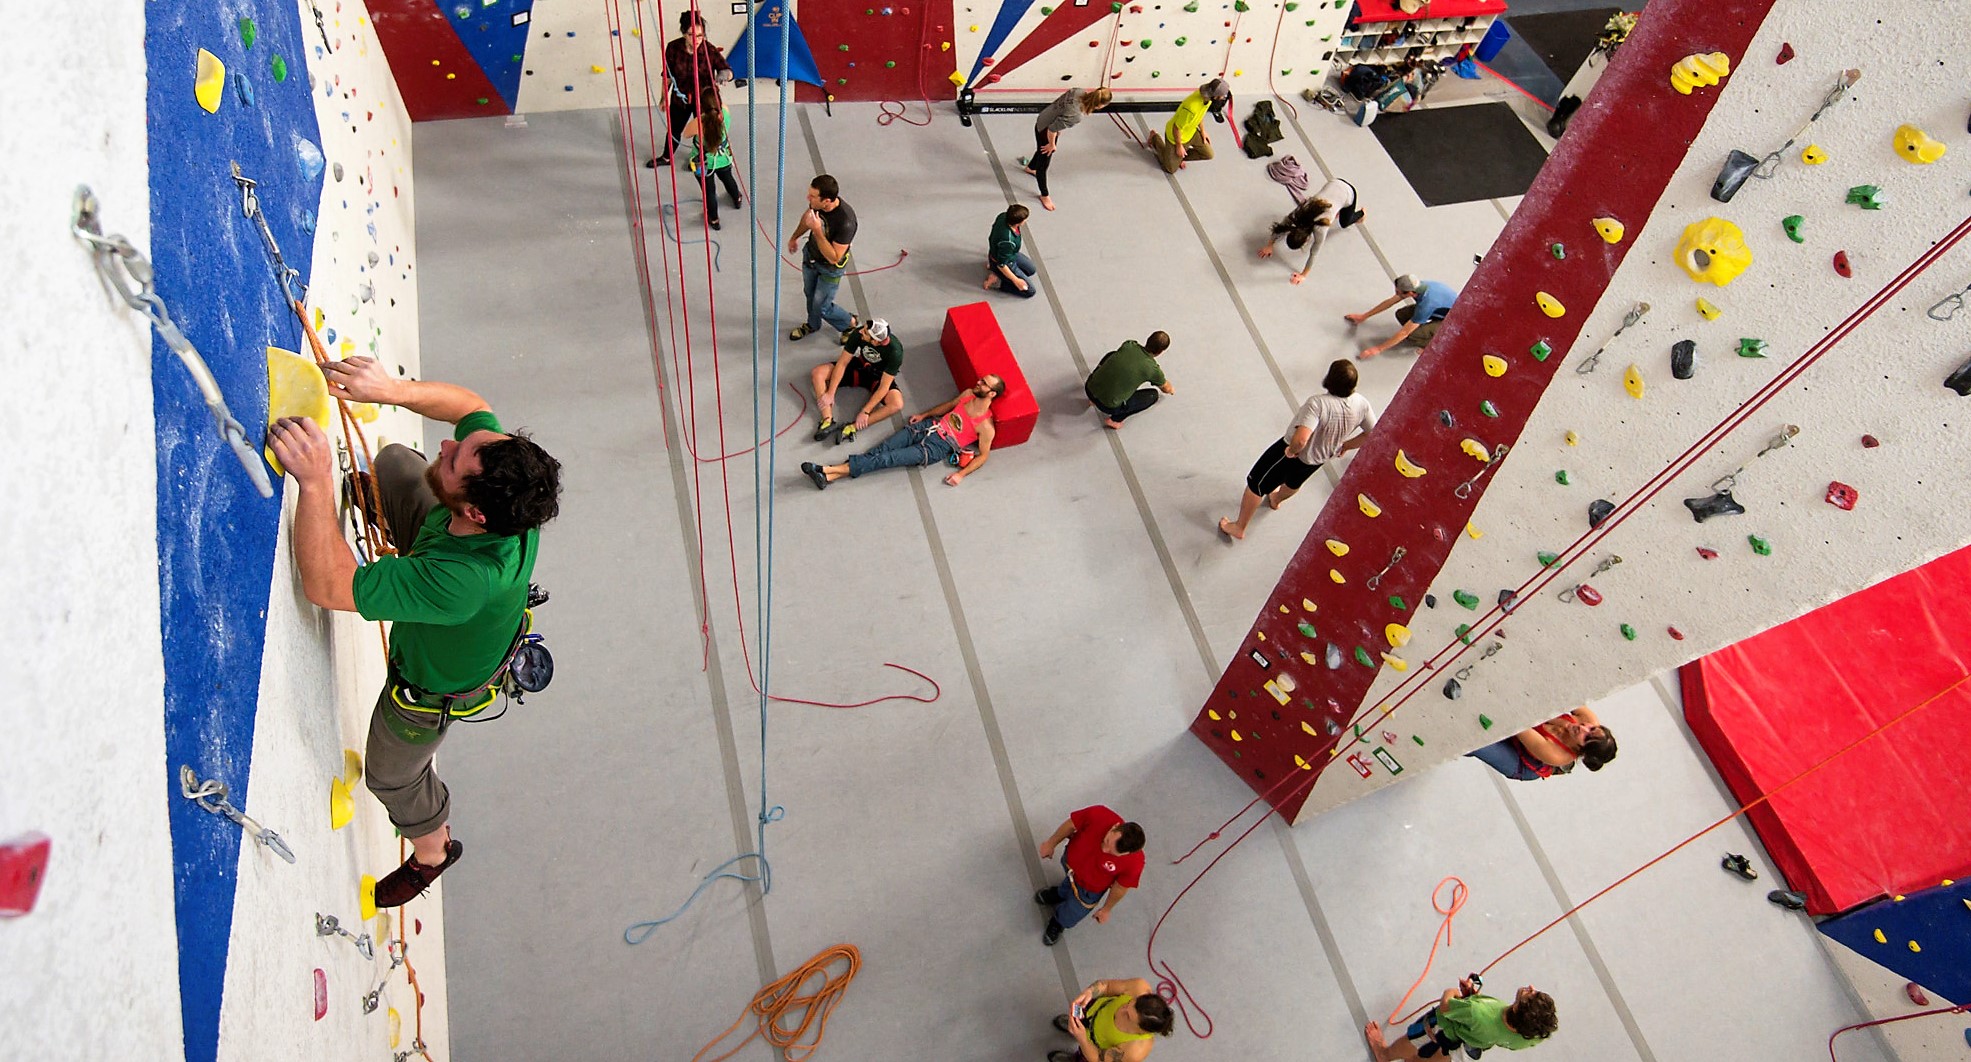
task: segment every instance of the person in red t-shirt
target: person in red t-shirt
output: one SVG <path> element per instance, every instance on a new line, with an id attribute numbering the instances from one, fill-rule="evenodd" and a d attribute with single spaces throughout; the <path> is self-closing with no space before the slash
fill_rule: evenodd
<path id="1" fill-rule="evenodd" d="M 1066 929 L 1075 925 L 1092 912 L 1097 922 L 1105 923 L 1123 896 L 1140 885 L 1145 835 L 1141 825 L 1125 821 L 1107 806 L 1097 805 L 1075 811 L 1055 832 L 1038 846 L 1041 859 L 1050 859 L 1064 840 L 1068 843 L 1062 859 L 1067 874 L 1062 884 L 1035 892 L 1035 904 L 1053 908 L 1042 942 L 1052 947 Z"/>

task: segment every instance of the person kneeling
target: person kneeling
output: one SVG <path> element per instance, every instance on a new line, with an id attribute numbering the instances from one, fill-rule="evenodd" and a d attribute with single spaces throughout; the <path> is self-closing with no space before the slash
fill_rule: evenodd
<path id="1" fill-rule="evenodd" d="M 988 240 L 987 273 L 983 286 L 986 290 L 1000 289 L 1023 298 L 1031 298 L 1037 293 L 1034 282 L 1037 271 L 1035 263 L 1021 252 L 1022 242 L 1021 227 L 1031 214 L 1025 205 L 1014 205 L 995 218 Z"/>
<path id="2" fill-rule="evenodd" d="M 844 476 L 856 479 L 869 472 L 886 468 L 927 466 L 943 463 L 960 464 L 960 468 L 944 477 L 946 484 L 956 486 L 987 463 L 994 433 L 990 404 L 1007 389 L 1003 378 L 989 373 L 952 399 L 927 412 L 911 415 L 903 428 L 867 452 L 851 456 L 846 463 L 826 466 L 810 462 L 801 464 L 801 469 L 820 490 Z M 976 456 L 963 462 L 960 455 L 976 447 Z"/>

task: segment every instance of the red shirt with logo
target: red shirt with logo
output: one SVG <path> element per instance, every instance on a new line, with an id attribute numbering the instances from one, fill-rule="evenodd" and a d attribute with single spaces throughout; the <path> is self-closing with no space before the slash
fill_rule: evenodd
<path id="1" fill-rule="evenodd" d="M 1125 821 L 1107 806 L 1096 805 L 1073 812 L 1070 819 L 1076 831 L 1068 840 L 1063 860 L 1079 888 L 1087 892 L 1106 892 L 1113 884 L 1137 889 L 1145 860 L 1141 851 L 1124 855 L 1110 855 L 1102 849 L 1103 842 L 1110 830 Z"/>

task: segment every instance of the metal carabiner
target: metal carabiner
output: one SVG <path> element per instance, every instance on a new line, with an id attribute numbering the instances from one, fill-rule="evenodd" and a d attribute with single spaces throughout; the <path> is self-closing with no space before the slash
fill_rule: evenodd
<path id="1" fill-rule="evenodd" d="M 1948 321 L 1963 308 L 1966 296 L 1971 294 L 1971 286 L 1967 286 L 1964 290 L 1946 297 L 1926 310 L 1926 316 L 1938 321 Z"/>
<path id="2" fill-rule="evenodd" d="M 1504 444 L 1498 444 L 1494 449 L 1490 459 L 1474 476 L 1460 484 L 1454 490 L 1454 495 L 1460 499 L 1465 499 L 1470 497 L 1473 486 L 1497 465 L 1509 452 L 1509 447 Z"/>
<path id="3" fill-rule="evenodd" d="M 1368 579 L 1365 584 L 1368 589 L 1373 590 L 1378 588 L 1381 578 L 1403 560 L 1408 551 L 1403 546 L 1397 546 L 1393 551 L 1389 562 L 1379 571 Z"/>

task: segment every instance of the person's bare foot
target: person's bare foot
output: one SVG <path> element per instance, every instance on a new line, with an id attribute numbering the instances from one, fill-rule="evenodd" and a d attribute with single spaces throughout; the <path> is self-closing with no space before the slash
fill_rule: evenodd
<path id="1" fill-rule="evenodd" d="M 988 290 L 997 289 L 1000 285 L 1000 279 L 996 273 L 988 273 L 982 285 L 984 289 Z"/>
<path id="2" fill-rule="evenodd" d="M 1378 1022 L 1370 1021 L 1365 1028 L 1365 1039 L 1377 1062 L 1386 1062 L 1388 1057 L 1386 1053 L 1386 1038 Z"/>
<path id="3" fill-rule="evenodd" d="M 1105 417 L 1103 421 L 1105 427 L 1111 430 L 1121 430 L 1124 425 L 1119 421 Z"/>
<path id="4" fill-rule="evenodd" d="M 1279 511 L 1281 506 L 1280 503 L 1273 494 L 1269 493 L 1264 499 L 1265 504 L 1271 509 L 1275 511 Z"/>
<path id="5" fill-rule="evenodd" d="M 1220 533 L 1234 540 L 1242 540 L 1245 532 L 1237 526 L 1230 518 L 1220 518 L 1217 526 Z"/>
<path id="6" fill-rule="evenodd" d="M 1050 196 L 1041 196 L 1040 201 L 1043 208 L 1049 211 L 1054 211 L 1056 207 Z"/>

